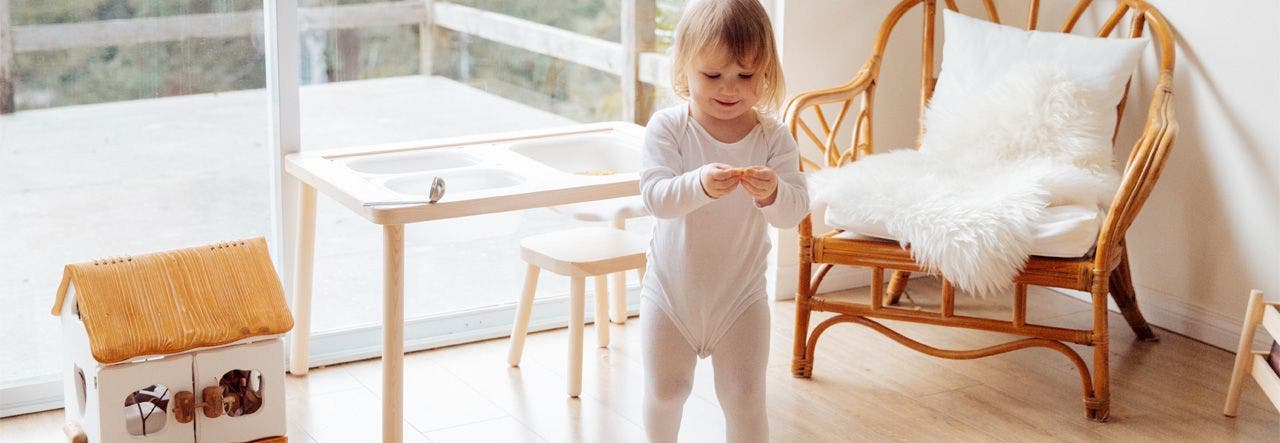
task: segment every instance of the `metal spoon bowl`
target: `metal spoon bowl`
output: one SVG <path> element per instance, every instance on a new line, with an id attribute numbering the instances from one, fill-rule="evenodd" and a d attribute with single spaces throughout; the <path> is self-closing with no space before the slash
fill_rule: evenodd
<path id="1" fill-rule="evenodd" d="M 377 206 L 404 205 L 431 204 L 437 203 L 444 195 L 446 188 L 445 182 L 442 178 L 437 176 L 433 180 L 429 191 L 428 200 L 404 201 L 393 201 L 367 202 L 362 205 L 366 207 Z"/>

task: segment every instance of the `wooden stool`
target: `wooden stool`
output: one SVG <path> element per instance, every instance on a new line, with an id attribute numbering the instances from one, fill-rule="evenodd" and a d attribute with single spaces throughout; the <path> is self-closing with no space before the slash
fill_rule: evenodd
<path id="1" fill-rule="evenodd" d="M 608 222 L 613 228 L 624 230 L 626 219 L 644 217 L 650 215 L 640 196 L 631 196 L 612 199 L 592 201 L 551 207 L 553 211 L 580 221 L 591 222 Z M 627 317 L 627 305 L 626 280 L 624 272 L 616 272 L 609 275 L 610 297 L 610 320 L 617 324 L 625 324 Z"/>
<path id="2" fill-rule="evenodd" d="M 1244 381 L 1246 375 L 1251 375 L 1275 407 L 1280 411 L 1280 376 L 1268 362 L 1268 352 L 1253 352 L 1252 346 L 1256 329 L 1260 324 L 1273 338 L 1280 338 L 1280 303 L 1265 303 L 1262 291 L 1254 290 L 1250 296 L 1238 348 L 1232 376 L 1224 409 L 1224 415 L 1235 418 Z"/>
<path id="3" fill-rule="evenodd" d="M 539 274 L 542 269 L 570 277 L 569 354 L 568 395 L 576 398 L 581 390 L 581 384 L 586 277 L 595 277 L 597 339 L 599 347 L 607 347 L 609 342 L 608 297 L 606 278 L 607 274 L 636 269 L 643 275 L 645 269 L 647 241 L 642 237 L 618 229 L 591 227 L 565 230 L 528 237 L 521 241 L 522 258 L 528 265 L 524 285 L 511 335 L 508 361 L 511 366 L 518 366 L 521 358 Z"/>

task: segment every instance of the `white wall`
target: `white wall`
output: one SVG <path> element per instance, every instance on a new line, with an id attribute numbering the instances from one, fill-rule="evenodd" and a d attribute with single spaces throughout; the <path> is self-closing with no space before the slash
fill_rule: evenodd
<path id="1" fill-rule="evenodd" d="M 1280 48 L 1280 6 L 1274 0 L 1239 0 L 1227 3 L 1190 0 L 1149 0 L 1168 18 L 1178 34 L 1175 110 L 1181 129 L 1161 180 L 1128 235 L 1135 281 L 1144 312 L 1153 324 L 1226 348 L 1233 348 L 1250 288 L 1266 290 L 1270 300 L 1280 300 Z M 781 0 L 783 65 L 790 94 L 844 83 L 868 56 L 879 22 L 897 2 L 893 0 Z M 918 10 L 903 18 L 888 48 L 876 103 L 876 150 L 911 145 L 916 129 L 920 16 Z M 1143 124 L 1154 74 L 1154 55 L 1149 53 L 1140 69 L 1120 133 L 1117 155 L 1122 162 Z M 783 232 L 778 240 L 778 295 L 794 294 L 796 253 L 794 233 Z M 1047 0 L 1041 28 L 1056 28 L 1072 0 Z M 1007 24 L 1024 25 L 1025 12 L 1016 7 L 1027 2 L 1004 0 L 999 11 Z M 1081 24 L 1082 29 L 1094 29 L 1108 12 L 1097 8 L 1115 2 L 1103 0 Z M 962 12 L 982 14 L 975 1 L 960 1 Z M 855 276 L 841 279 L 844 286 L 866 283 Z"/>
<path id="2" fill-rule="evenodd" d="M 1155 0 L 1155 4 L 1178 32 L 1175 86 L 1175 110 L 1181 129 L 1161 181 L 1129 233 L 1135 281 L 1144 310 L 1153 323 L 1225 348 L 1234 348 L 1250 288 L 1266 290 L 1269 300 L 1280 300 L 1280 48 L 1280 6 L 1273 0 L 1239 0 L 1227 3 L 1190 0 Z M 1120 139 L 1134 140 L 1150 97 L 1145 97 L 1127 112 Z M 1154 68 L 1149 58 L 1142 70 L 1148 80 Z"/>
<path id="3" fill-rule="evenodd" d="M 869 55 L 876 32 L 883 19 L 896 3 L 889 1 L 822 0 L 779 0 L 782 22 L 778 30 L 784 71 L 787 81 L 788 96 L 811 90 L 836 86 L 847 82 L 863 64 Z M 903 18 L 887 50 L 903 56 L 885 58 L 877 91 L 873 133 L 877 146 L 883 148 L 913 146 L 918 118 L 919 57 L 921 13 L 913 11 Z M 798 250 L 795 229 L 779 231 L 774 239 L 778 271 L 770 288 L 778 298 L 794 297 L 797 282 Z M 869 270 L 838 267 L 830 273 L 820 289 L 824 291 L 866 285 L 869 281 Z M 821 159 L 817 150 L 802 136 L 801 149 L 811 159 Z M 821 223 L 822 217 L 819 213 L 815 218 L 815 232 L 825 232 L 829 229 Z M 848 147 L 851 136 L 846 132 L 839 137 L 841 147 Z M 817 130 L 817 122 L 810 112 L 808 123 Z M 835 118 L 835 110 L 828 110 L 828 119 Z"/>

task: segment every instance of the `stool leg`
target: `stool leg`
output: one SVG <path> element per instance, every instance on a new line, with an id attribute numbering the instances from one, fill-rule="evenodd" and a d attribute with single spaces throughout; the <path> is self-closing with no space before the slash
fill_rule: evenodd
<path id="1" fill-rule="evenodd" d="M 607 320 L 609 308 L 609 295 L 606 275 L 594 276 L 595 284 L 595 316 L 594 323 L 597 333 L 597 341 L 598 347 L 604 348 L 608 347 L 610 339 L 609 334 L 609 321 Z"/>
<path id="2" fill-rule="evenodd" d="M 582 368 L 583 362 L 583 339 L 585 300 L 585 277 L 576 276 L 571 278 L 570 305 L 570 318 L 568 324 L 570 335 L 569 341 L 568 364 L 569 375 L 568 380 L 568 393 L 570 397 L 577 398 L 581 391 Z"/>
<path id="3" fill-rule="evenodd" d="M 1251 370 L 1253 352 L 1251 350 L 1256 328 L 1263 318 L 1265 306 L 1262 292 L 1254 289 L 1250 294 L 1238 347 L 1232 375 L 1229 386 L 1223 414 L 1229 417 L 1236 417 L 1239 400 L 1243 387 L 1244 380 Z"/>
<path id="4" fill-rule="evenodd" d="M 611 290 L 611 313 L 610 318 L 613 323 L 620 324 L 625 324 L 627 317 L 627 304 L 626 281 L 626 276 L 625 272 L 618 272 L 610 274 Z"/>
<path id="5" fill-rule="evenodd" d="M 519 365 L 526 336 L 540 269 L 529 263 L 527 270 L 522 293 L 518 303 L 516 319 L 513 324 L 509 347 L 508 363 L 514 368 Z"/>
<path id="6" fill-rule="evenodd" d="M 611 291 L 611 308 L 610 319 L 613 323 L 620 324 L 625 324 L 627 317 L 627 311 L 626 276 L 625 271 L 610 274 Z M 613 228 L 625 231 L 625 219 L 615 219 L 612 223 Z"/>

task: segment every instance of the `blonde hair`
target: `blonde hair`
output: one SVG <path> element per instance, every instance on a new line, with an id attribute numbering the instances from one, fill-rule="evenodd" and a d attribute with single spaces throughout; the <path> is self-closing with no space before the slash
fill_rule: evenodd
<path id="1" fill-rule="evenodd" d="M 752 69 L 757 80 L 757 95 L 761 98 L 755 109 L 765 114 L 774 114 L 781 108 L 785 92 L 784 80 L 770 21 L 765 10 L 758 0 L 697 0 L 687 7 L 676 29 L 672 62 L 672 85 L 675 95 L 688 100 L 690 93 L 686 70 L 693 58 L 714 51 L 727 51 L 729 56 L 740 65 Z"/>

